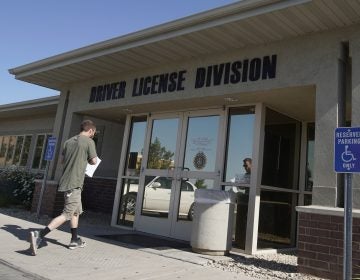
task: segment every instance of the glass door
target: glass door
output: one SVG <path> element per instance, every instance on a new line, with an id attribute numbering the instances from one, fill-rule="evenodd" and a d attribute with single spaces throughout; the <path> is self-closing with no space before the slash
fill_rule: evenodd
<path id="1" fill-rule="evenodd" d="M 172 221 L 171 232 L 171 236 L 178 239 L 186 240 L 190 240 L 192 223 L 194 211 L 194 194 L 196 189 L 219 189 L 220 177 L 220 160 L 219 149 L 223 140 L 220 137 L 225 134 L 221 133 L 223 121 L 223 111 L 218 110 L 210 111 L 209 110 L 202 112 L 188 112 L 183 115 L 184 123 L 181 135 L 180 155 L 177 170 L 178 170 L 177 181 L 175 192 L 174 209 L 175 216 Z"/>
<path id="2" fill-rule="evenodd" d="M 267 108 L 266 111 L 263 162 L 261 185 L 258 234 L 258 249 L 281 248 L 294 247 L 296 242 L 296 209 L 299 192 L 299 175 L 300 153 L 301 127 L 301 123 L 297 120 Z"/>
<path id="3" fill-rule="evenodd" d="M 135 229 L 146 232 L 166 236 L 170 236 L 171 222 L 173 217 L 172 204 L 173 206 L 176 173 L 175 168 L 178 159 L 182 121 L 182 114 L 172 114 L 170 115 L 156 115 L 149 118 L 147 134 L 143 161 L 140 179 L 139 195 L 137 199 L 137 207 L 135 225 Z"/>
<path id="4" fill-rule="evenodd" d="M 193 217 L 194 199 L 195 190 L 199 188 L 213 188 L 219 185 L 219 157 L 218 152 L 221 118 L 222 111 L 207 111 L 201 112 L 180 113 L 168 115 L 155 115 L 150 118 L 148 124 L 148 132 L 144 155 L 143 169 L 140 178 L 140 187 L 137 202 L 137 210 L 135 226 L 137 230 L 184 240 L 190 240 L 191 226 Z"/>

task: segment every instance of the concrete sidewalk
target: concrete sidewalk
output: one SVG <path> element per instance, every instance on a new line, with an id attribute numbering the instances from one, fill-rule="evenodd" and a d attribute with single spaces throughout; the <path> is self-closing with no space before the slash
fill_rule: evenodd
<path id="1" fill-rule="evenodd" d="M 40 225 L 6 215 L 0 214 L 0 238 L 1 242 L 0 257 L 0 262 L 33 276 L 29 279 L 84 279 L 88 280 L 95 279 L 154 279 L 158 280 L 179 279 L 219 279 L 223 280 L 236 279 L 252 280 L 255 279 L 238 273 L 224 271 L 204 265 L 213 259 L 227 257 L 214 257 L 196 254 L 189 251 L 167 248 L 160 250 L 148 248 L 141 248 L 132 245 L 109 241 L 95 236 L 98 235 L 127 233 L 128 231 L 107 227 L 87 226 L 79 229 L 81 235 L 87 242 L 87 247 L 74 250 L 67 249 L 70 237 L 70 233 L 60 230 L 56 230 L 50 233 L 39 250 L 37 256 L 32 256 L 29 251 L 28 234 L 30 230 L 44 228 Z"/>

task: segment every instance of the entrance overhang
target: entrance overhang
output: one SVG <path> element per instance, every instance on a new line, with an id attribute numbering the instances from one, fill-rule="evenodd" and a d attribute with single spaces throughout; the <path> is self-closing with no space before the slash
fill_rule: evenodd
<path id="1" fill-rule="evenodd" d="M 316 0 L 244 0 L 219 8 L 160 25 L 81 48 L 8 70 L 16 79 L 57 90 L 61 90 L 66 85 L 99 77 L 105 77 L 116 73 L 120 74 L 174 62 L 188 60 L 216 53 L 284 40 L 318 32 L 322 32 L 355 24 L 360 22 L 360 5 L 358 1 Z"/>

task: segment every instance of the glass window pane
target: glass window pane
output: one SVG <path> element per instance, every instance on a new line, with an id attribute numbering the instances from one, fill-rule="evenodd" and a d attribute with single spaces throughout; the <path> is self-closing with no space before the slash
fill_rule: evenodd
<path id="1" fill-rule="evenodd" d="M 157 177 L 150 176 L 146 176 L 145 182 L 149 182 L 145 186 L 141 214 L 145 216 L 151 216 L 163 218 L 167 218 L 169 212 L 170 202 L 172 183 L 173 180 L 171 178 L 156 176 Z"/>
<path id="2" fill-rule="evenodd" d="M 176 119 L 168 119 L 154 120 L 153 123 L 152 133 L 151 140 L 148 157 L 147 167 L 151 169 L 167 169 L 174 166 L 174 161 L 177 141 L 178 125 L 179 121 L 176 117 Z"/>
<path id="3" fill-rule="evenodd" d="M 210 179 L 182 179 L 181 184 L 181 188 L 178 213 L 178 220 L 182 220 L 191 221 L 193 220 L 194 208 L 194 194 L 196 189 L 214 189 L 214 180 Z"/>
<path id="4" fill-rule="evenodd" d="M 3 139 L 0 151 L 0 167 L 3 167 L 5 164 L 5 158 L 7 151 L 10 139 L 10 137 L 8 136 L 4 136 Z"/>
<path id="5" fill-rule="evenodd" d="M 215 164 L 217 152 L 217 145 L 219 125 L 219 116 L 204 116 L 200 117 L 189 117 L 188 122 L 187 135 L 184 164 L 183 167 L 190 171 L 197 171 L 214 172 L 215 170 L 216 164 Z"/>
<path id="6" fill-rule="evenodd" d="M 20 163 L 21 150 L 22 150 L 24 140 L 24 136 L 18 136 L 17 139 L 15 150 L 13 162 L 14 165 L 19 165 Z"/>
<path id="7" fill-rule="evenodd" d="M 315 134 L 315 126 L 313 122 L 312 124 L 308 124 L 307 131 L 307 154 L 306 179 L 305 184 L 306 182 L 305 189 L 307 191 L 312 191 L 313 184 L 314 158 L 314 154 Z"/>
<path id="8" fill-rule="evenodd" d="M 198 189 L 215 189 L 214 180 L 210 179 L 195 179 L 191 178 L 186 180 L 188 181 L 192 184 Z"/>
<path id="9" fill-rule="evenodd" d="M 21 157 L 20 166 L 26 166 L 28 161 L 30 148 L 31 144 L 32 137 L 31 135 L 27 135 L 25 138 L 23 149 Z"/>
<path id="10" fill-rule="evenodd" d="M 312 205 L 312 195 L 308 194 L 305 194 L 304 197 L 304 206 Z"/>
<path id="11" fill-rule="evenodd" d="M 13 161 L 13 157 L 15 148 L 16 140 L 16 136 L 10 136 L 10 138 L 8 146 L 8 150 L 6 156 L 6 160 L 5 165 L 12 165 Z"/>
<path id="12" fill-rule="evenodd" d="M 143 155 L 144 142 L 145 138 L 146 128 L 146 116 L 139 117 L 133 117 L 132 120 L 131 129 L 130 133 L 129 140 L 125 173 L 126 176 L 139 176 Z"/>
<path id="13" fill-rule="evenodd" d="M 255 111 L 254 107 L 244 107 L 242 108 L 231 108 L 229 112 L 228 135 L 227 144 L 225 174 L 225 182 L 232 182 L 242 184 L 250 184 L 250 178 L 253 146 L 254 138 L 253 140 L 255 117 Z"/>
<path id="14" fill-rule="evenodd" d="M 266 112 L 265 135 L 264 143 L 263 164 L 262 181 L 262 185 L 291 189 L 298 189 L 298 172 L 300 148 L 300 123 L 296 120 L 267 108 Z"/>
<path id="15" fill-rule="evenodd" d="M 33 161 L 32 166 L 33 169 L 37 169 L 40 168 L 40 165 L 42 153 L 45 141 L 45 135 L 38 135 L 35 150 L 34 157 Z"/>
<path id="16" fill-rule="evenodd" d="M 124 179 L 123 181 L 122 192 L 120 202 L 119 212 L 118 219 L 117 223 L 120 225 L 131 226 L 133 225 L 134 221 L 136 206 L 136 202 L 139 185 L 139 180 L 137 179 Z"/>
<path id="17" fill-rule="evenodd" d="M 234 220 L 232 232 L 233 247 L 239 248 L 240 249 L 245 250 L 246 234 L 247 223 L 248 211 L 249 191 L 249 187 L 242 187 L 224 186 L 223 189 L 227 191 L 231 191 L 235 188 L 236 203 L 235 207 L 234 216 Z"/>
<path id="18" fill-rule="evenodd" d="M 101 125 L 97 125 L 96 128 L 96 132 L 93 138 L 94 144 L 95 142 L 96 152 L 97 154 L 101 159 L 102 155 L 102 147 L 104 135 L 105 130 L 105 126 Z"/>
<path id="19" fill-rule="evenodd" d="M 296 225 L 296 213 L 295 208 L 297 200 L 297 194 L 269 191 L 262 190 L 260 197 L 260 211 L 259 216 L 258 239 L 258 249 L 271 248 L 285 248 L 294 246 L 296 237 L 291 235 L 292 230 Z"/>

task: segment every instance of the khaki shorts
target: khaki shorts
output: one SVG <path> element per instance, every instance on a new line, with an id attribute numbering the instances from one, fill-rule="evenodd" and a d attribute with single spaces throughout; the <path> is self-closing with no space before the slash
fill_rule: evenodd
<path id="1" fill-rule="evenodd" d="M 65 199 L 64 208 L 62 214 L 63 215 L 65 216 L 67 220 L 69 220 L 75 215 L 79 215 L 83 212 L 82 208 L 81 195 L 81 190 L 82 189 L 78 188 L 70 191 L 65 192 L 64 195 L 64 201 Z"/>

